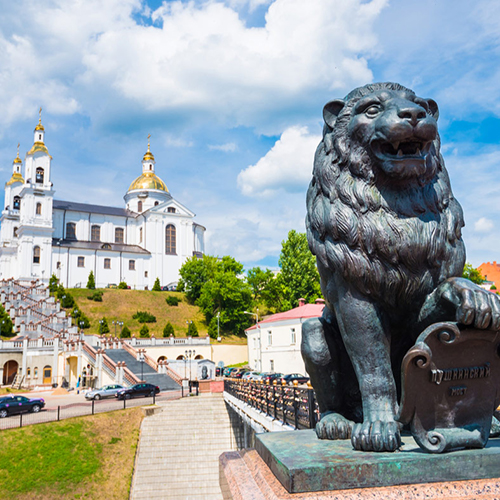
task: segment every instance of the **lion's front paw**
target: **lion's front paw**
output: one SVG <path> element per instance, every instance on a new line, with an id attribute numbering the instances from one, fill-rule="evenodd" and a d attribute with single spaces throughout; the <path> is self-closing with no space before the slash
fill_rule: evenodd
<path id="1" fill-rule="evenodd" d="M 348 439 L 351 437 L 352 430 L 354 423 L 337 413 L 330 413 L 322 416 L 320 421 L 317 424 L 315 429 L 319 439 L 327 439 L 331 440 Z"/>
<path id="2" fill-rule="evenodd" d="M 376 421 L 366 421 L 361 424 L 355 424 L 352 433 L 351 441 L 354 449 L 362 451 L 374 451 L 378 452 L 389 451 L 391 452 L 397 450 L 401 445 L 401 439 L 398 422 L 390 421 L 374 420 Z"/>

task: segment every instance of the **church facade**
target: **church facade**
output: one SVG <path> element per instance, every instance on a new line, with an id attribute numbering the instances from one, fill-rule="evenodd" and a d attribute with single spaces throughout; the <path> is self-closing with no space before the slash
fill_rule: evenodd
<path id="1" fill-rule="evenodd" d="M 13 163 L 11 179 L 5 183 L 5 200 L 0 222 L 0 279 L 39 279 L 46 283 L 54 273 L 65 287 L 85 287 L 91 270 L 94 274 L 96 286 L 100 288 L 124 281 L 134 289 L 151 289 L 157 277 L 162 286 L 175 287 L 179 277 L 179 269 L 188 257 L 203 255 L 205 228 L 194 221 L 195 214 L 172 197 L 166 185 L 155 173 L 156 164 L 148 141 L 148 148 L 142 160 L 142 174 L 132 182 L 124 197 L 125 207 L 103 206 L 55 199 L 52 178 L 52 159 L 45 144 L 45 130 L 40 120 L 34 131 L 34 144 L 25 157 L 24 165 L 18 153 Z"/>

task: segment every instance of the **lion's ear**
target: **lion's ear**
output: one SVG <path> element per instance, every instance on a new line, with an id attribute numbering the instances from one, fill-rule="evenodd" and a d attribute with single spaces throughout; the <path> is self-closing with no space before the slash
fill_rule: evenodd
<path id="1" fill-rule="evenodd" d="M 432 99 L 426 99 L 427 102 L 429 107 L 430 112 L 436 121 L 438 120 L 439 114 L 439 109 L 437 103 Z"/>
<path id="2" fill-rule="evenodd" d="M 324 106 L 323 113 L 324 120 L 327 125 L 332 128 L 334 127 L 338 115 L 343 108 L 346 103 L 341 99 L 336 99 L 329 102 Z"/>

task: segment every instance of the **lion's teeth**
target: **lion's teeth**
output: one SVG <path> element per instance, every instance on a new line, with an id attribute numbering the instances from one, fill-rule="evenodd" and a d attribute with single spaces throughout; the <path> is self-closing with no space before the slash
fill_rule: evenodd
<path id="1" fill-rule="evenodd" d="M 403 153 L 401 149 L 399 149 L 397 153 L 397 154 L 398 157 L 402 157 L 403 155 Z"/>
<path id="2" fill-rule="evenodd" d="M 394 142 L 393 141 L 392 145 L 394 149 L 395 150 L 397 151 L 399 147 L 400 142 L 398 141 Z"/>
<path id="3" fill-rule="evenodd" d="M 416 154 L 417 156 L 421 156 L 421 152 L 420 148 L 417 148 Z"/>

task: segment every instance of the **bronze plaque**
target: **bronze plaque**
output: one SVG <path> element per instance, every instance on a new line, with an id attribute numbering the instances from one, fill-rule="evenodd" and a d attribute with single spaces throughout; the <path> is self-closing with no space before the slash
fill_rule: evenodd
<path id="1" fill-rule="evenodd" d="M 493 414 L 500 402 L 500 332 L 471 329 L 461 329 L 454 323 L 437 323 L 427 328 L 418 338 L 416 344 L 408 352 L 402 361 L 402 399 L 398 420 L 405 424 L 409 424 L 415 440 L 422 449 L 432 453 L 438 453 L 459 448 L 483 448 L 488 440 Z"/>

